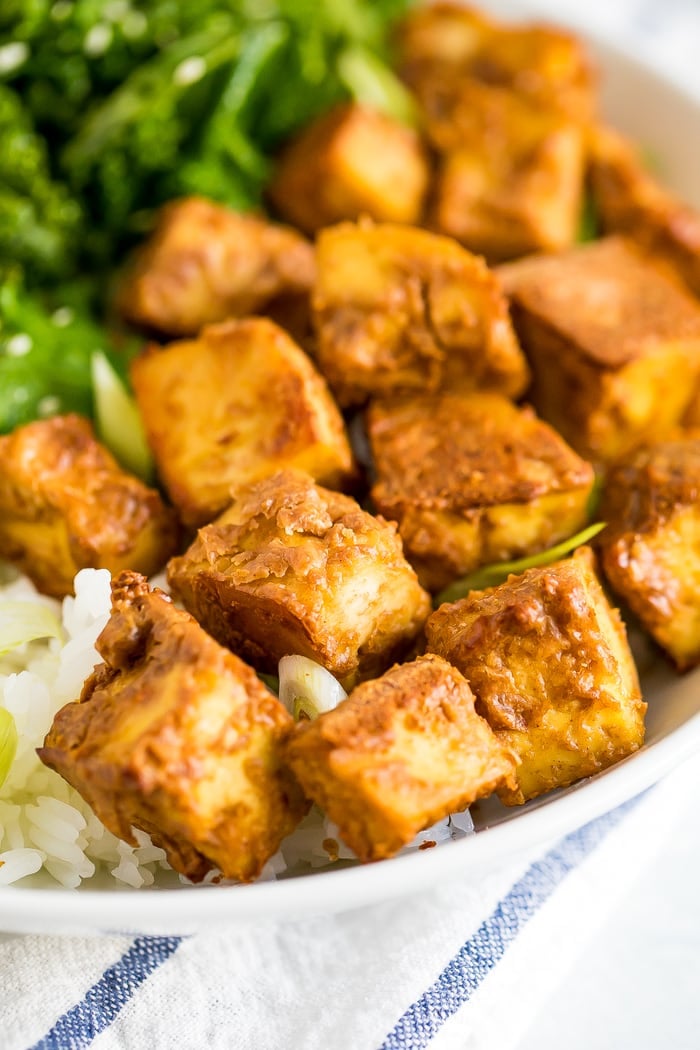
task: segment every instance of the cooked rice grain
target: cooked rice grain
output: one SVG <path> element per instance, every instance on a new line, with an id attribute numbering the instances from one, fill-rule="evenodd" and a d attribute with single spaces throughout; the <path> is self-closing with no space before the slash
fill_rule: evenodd
<path id="1" fill-rule="evenodd" d="M 43 869 L 65 888 L 76 888 L 99 872 L 109 872 L 120 885 L 139 888 L 153 885 L 168 867 L 164 851 L 152 844 L 148 835 L 134 828 L 137 847 L 130 846 L 108 831 L 74 789 L 39 761 L 35 748 L 41 746 L 56 711 L 79 696 L 84 681 L 100 658 L 93 646 L 108 618 L 110 607 L 110 574 L 105 570 L 82 570 L 75 579 L 75 598 L 67 597 L 62 604 L 38 594 L 29 581 L 21 576 L 0 587 L 0 601 L 29 601 L 50 606 L 61 617 L 65 638 L 29 643 L 0 657 L 0 703 L 14 716 L 19 738 L 16 756 L 6 781 L 0 788 L 0 886 L 17 882 Z M 327 866 L 330 862 L 356 861 L 355 855 L 341 840 L 337 829 L 315 805 L 296 831 L 285 839 L 280 849 L 266 864 L 259 881 L 272 880 L 290 873 Z M 474 829 L 467 810 L 420 833 L 403 853 L 463 836 Z M 202 885 L 228 883 L 217 870 L 209 872 Z M 192 885 L 182 875 L 179 881 Z"/>
<path id="2" fill-rule="evenodd" d="M 137 848 L 120 841 L 103 826 L 80 796 L 57 774 L 43 765 L 36 754 L 57 710 L 80 694 L 83 682 L 100 659 L 93 645 L 107 620 L 110 608 L 110 574 L 105 570 L 82 570 L 75 579 L 76 595 L 59 603 L 38 594 L 28 580 L 20 577 L 0 589 L 0 600 L 27 601 L 47 605 L 61 615 L 65 638 L 25 644 L 0 658 L 0 704 L 13 715 L 18 733 L 17 753 L 9 773 L 0 790 L 0 886 L 16 882 L 44 868 L 62 887 L 75 888 L 99 870 L 109 870 L 118 882 L 135 887 L 153 884 L 158 869 L 167 867 L 164 851 L 152 845 L 147 835 L 137 831 Z"/>

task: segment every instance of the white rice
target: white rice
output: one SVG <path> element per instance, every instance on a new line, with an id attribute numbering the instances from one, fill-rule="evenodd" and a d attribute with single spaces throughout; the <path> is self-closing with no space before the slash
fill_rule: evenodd
<path id="1" fill-rule="evenodd" d="M 21 577 L 0 588 L 0 601 L 28 601 L 48 606 L 61 617 L 65 638 L 25 644 L 0 657 L 0 705 L 13 715 L 18 734 L 17 753 L 7 777 L 0 790 L 0 886 L 16 882 L 43 869 L 64 887 L 74 888 L 100 871 L 110 872 L 118 883 L 139 887 L 153 884 L 159 869 L 167 868 L 164 851 L 153 846 L 148 837 L 137 831 L 137 848 L 120 841 L 103 826 L 77 792 L 58 775 L 41 763 L 34 749 L 41 746 L 57 709 L 79 696 L 84 681 L 100 658 L 93 645 L 107 620 L 110 608 L 110 574 L 104 570 L 83 570 L 75 579 L 76 598 L 68 597 L 61 604 L 38 594 L 29 581 Z"/>
<path id="2" fill-rule="evenodd" d="M 61 620 L 65 638 L 28 643 L 0 657 L 0 705 L 13 715 L 18 734 L 18 747 L 9 774 L 0 788 L 0 886 L 16 883 L 44 869 L 59 884 L 73 890 L 83 881 L 109 872 L 118 885 L 139 888 L 163 881 L 169 868 L 163 850 L 153 845 L 144 832 L 134 829 L 137 846 L 130 846 L 108 831 L 78 794 L 58 774 L 41 764 L 35 749 L 42 745 L 56 711 L 79 696 L 84 681 L 100 658 L 93 646 L 110 612 L 110 574 L 105 570 L 82 570 L 75 579 L 75 598 L 65 598 L 62 604 L 38 594 L 28 579 L 19 577 L 0 587 L 0 601 L 28 601 L 49 606 Z M 315 805 L 293 834 L 284 840 L 279 851 L 267 862 L 259 880 L 270 880 L 334 863 L 357 862 L 354 853 L 343 844 L 337 829 Z M 428 848 L 447 840 L 464 836 L 474 829 L 467 810 L 423 831 L 402 853 Z M 202 884 L 226 882 L 217 871 L 211 871 Z"/>

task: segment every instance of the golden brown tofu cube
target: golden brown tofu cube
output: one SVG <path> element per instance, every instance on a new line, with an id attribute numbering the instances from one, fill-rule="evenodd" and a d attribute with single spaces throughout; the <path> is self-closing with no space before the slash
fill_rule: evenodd
<path id="1" fill-rule="evenodd" d="M 213 636 L 263 671 L 275 674 L 280 657 L 297 653 L 319 662 L 349 688 L 357 679 L 379 674 L 406 651 L 419 632 L 430 610 L 430 600 L 404 556 L 395 525 L 364 512 L 352 498 L 316 486 L 310 477 L 297 471 L 282 471 L 247 488 L 217 522 L 202 529 L 186 554 L 169 562 L 168 579 L 173 592 Z"/>
<path id="2" fill-rule="evenodd" d="M 609 604 L 597 579 L 591 548 L 580 548 L 570 559 L 512 577 L 498 587 L 474 592 L 456 603 L 442 605 L 427 621 L 428 649 L 443 656 L 466 676 L 476 697 L 476 710 L 485 717 L 501 742 L 518 756 L 517 789 L 501 788 L 498 794 L 507 805 L 516 805 L 552 789 L 565 786 L 609 766 L 638 749 L 643 741 L 646 704 L 642 702 L 637 675 L 621 618 Z"/>
<path id="3" fill-rule="evenodd" d="M 695 294 L 700 296 L 700 214 L 660 185 L 647 169 L 639 149 L 611 128 L 599 125 L 591 135 L 589 163 L 591 188 L 597 212 L 605 232 L 626 234 L 642 247 L 669 264 Z"/>
<path id="4" fill-rule="evenodd" d="M 342 406 L 362 403 L 371 397 L 411 392 L 487 389 L 517 397 L 528 383 L 527 365 L 512 330 L 506 302 L 496 279 L 484 263 L 451 240 L 413 227 L 347 223 L 321 231 L 317 248 L 318 275 L 312 298 L 312 312 L 318 339 L 317 354 L 319 364 Z"/>
<path id="5" fill-rule="evenodd" d="M 467 80 L 454 94 L 452 105 L 439 104 L 440 119 L 428 122 L 434 129 L 432 137 L 440 153 L 429 223 L 441 233 L 451 236 L 494 263 L 539 250 L 554 250 L 570 246 L 576 239 L 581 209 L 584 169 L 584 140 L 582 128 L 574 120 L 539 106 L 511 91 Z"/>
<path id="6" fill-rule="evenodd" d="M 455 83 L 470 78 L 484 83 L 508 88 L 548 109 L 555 107 L 581 121 L 588 120 L 595 107 L 593 70 L 580 40 L 559 28 L 537 23 L 512 24 L 500 22 L 475 9 L 459 3 L 444 2 L 417 6 L 399 26 L 397 41 L 402 74 L 421 100 L 433 87 L 437 78 Z"/>
<path id="7" fill-rule="evenodd" d="M 459 812 L 496 788 L 513 784 L 514 757 L 499 742 L 484 720 L 474 712 L 474 697 L 464 677 L 440 657 L 429 655 L 393 668 L 380 678 L 361 685 L 337 707 L 313 721 L 298 724 L 285 747 L 285 757 L 306 792 L 338 826 L 342 838 L 364 862 L 393 856 L 419 832 L 452 812 Z"/>
<path id="8" fill-rule="evenodd" d="M 613 466 L 607 476 L 600 516 L 609 524 L 599 539 L 602 567 L 613 589 L 625 601 L 658 643 L 670 656 L 680 671 L 684 671 L 700 663 L 700 430 L 637 450 Z"/>
<path id="9" fill-rule="evenodd" d="M 309 233 L 342 220 L 354 220 L 364 215 L 376 220 L 401 223 L 419 223 L 428 182 L 428 166 L 421 140 L 416 132 L 382 113 L 358 104 L 343 104 L 322 115 L 301 133 L 282 154 L 269 193 L 282 217 Z"/>
<path id="10" fill-rule="evenodd" d="M 113 574 L 129 567 L 149 575 L 159 570 L 177 548 L 178 529 L 175 517 L 157 493 L 121 469 L 107 449 L 96 441 L 90 422 L 76 415 L 67 415 L 30 423 L 0 438 L 0 556 L 16 564 L 43 593 L 59 597 L 73 593 L 73 577 L 82 568 L 108 568 Z"/>
<path id="11" fill-rule="evenodd" d="M 213 520 L 230 502 L 231 490 L 287 465 L 302 468 L 323 483 L 340 486 L 353 476 L 353 461 L 342 418 L 324 382 L 304 352 L 276 325 L 264 318 L 250 318 L 206 327 L 196 341 L 179 341 L 162 349 L 154 347 L 133 362 L 131 375 L 135 393 L 161 477 L 185 524 L 196 526 Z"/>
<path id="12" fill-rule="evenodd" d="M 227 878 L 253 880 L 309 808 L 299 788 L 281 762 L 281 740 L 293 723 L 286 711 L 246 664 L 213 641 L 188 614 L 176 608 L 162 591 L 149 591 L 145 578 L 125 572 L 113 584 L 113 612 L 96 645 L 105 662 L 88 679 L 79 700 L 58 711 L 39 757 L 77 789 L 111 832 L 135 846 L 132 827 L 145 831 L 166 851 L 170 865 L 196 882 L 216 866 Z"/>
<path id="13" fill-rule="evenodd" d="M 578 452 L 597 463 L 609 463 L 642 441 L 660 435 L 678 423 L 689 405 L 700 369 L 700 306 L 682 287 L 622 238 L 607 238 L 560 254 L 526 259 L 498 270 L 512 301 L 513 322 L 533 368 L 534 382 L 530 395 L 539 414 L 553 424 Z"/>
<path id="14" fill-rule="evenodd" d="M 127 320 L 171 336 L 195 335 L 206 324 L 266 311 L 277 299 L 307 299 L 314 275 L 314 248 L 295 231 L 253 216 L 241 214 L 203 198 L 191 197 L 172 202 L 162 209 L 155 231 L 137 254 L 118 291 L 118 307 Z"/>
<path id="15" fill-rule="evenodd" d="M 594 477 L 593 468 L 570 449 L 561 437 L 528 408 L 520 409 L 498 394 L 434 395 L 373 404 L 368 411 L 368 432 L 377 476 L 371 495 L 380 514 L 398 523 L 406 554 L 424 586 L 434 591 L 480 566 L 543 550 L 578 531 L 585 523 Z"/>

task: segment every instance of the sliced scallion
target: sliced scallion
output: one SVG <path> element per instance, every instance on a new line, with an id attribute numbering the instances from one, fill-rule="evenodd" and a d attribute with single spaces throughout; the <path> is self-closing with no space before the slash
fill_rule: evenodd
<path id="1" fill-rule="evenodd" d="M 549 549 L 517 560 L 482 567 L 450 584 L 435 597 L 435 607 L 446 602 L 454 602 L 464 597 L 473 590 L 480 590 L 499 585 L 512 574 L 519 574 L 531 568 L 548 565 L 570 554 L 577 548 L 587 543 L 605 528 L 605 523 L 596 523 L 586 528 L 568 539 Z"/>
<path id="2" fill-rule="evenodd" d="M 100 352 L 95 352 L 91 359 L 91 371 L 94 394 L 97 431 L 101 439 L 123 466 L 145 481 L 151 481 L 153 474 L 153 461 L 146 439 L 142 422 L 135 400 L 129 393 L 106 356 Z"/>
<path id="3" fill-rule="evenodd" d="M 312 720 L 319 715 L 336 707 L 348 694 L 332 674 L 315 661 L 300 655 L 291 655 L 281 658 L 279 665 L 279 698 L 296 720 L 305 717 Z"/>
<path id="4" fill-rule="evenodd" d="M 11 713 L 4 708 L 0 708 L 0 786 L 1 788 L 8 775 L 17 750 L 18 735 L 14 719 Z"/>
<path id="5" fill-rule="evenodd" d="M 47 637 L 62 637 L 61 623 L 52 609 L 45 605 L 27 601 L 0 601 L 0 655 L 28 642 Z"/>

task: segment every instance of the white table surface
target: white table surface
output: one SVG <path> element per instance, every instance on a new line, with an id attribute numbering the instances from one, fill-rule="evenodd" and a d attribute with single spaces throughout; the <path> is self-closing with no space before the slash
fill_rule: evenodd
<path id="1" fill-rule="evenodd" d="M 562 979 L 543 1012 L 527 1030 L 517 1050 L 698 1050 L 700 1046 L 700 818 L 693 820 L 692 815 L 664 852 L 630 888 L 621 907 Z M 700 0 L 540 0 L 538 7 L 551 13 L 552 20 L 572 22 L 627 46 L 700 96 Z"/>

